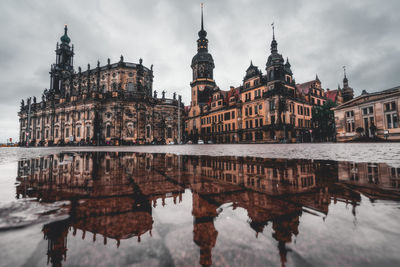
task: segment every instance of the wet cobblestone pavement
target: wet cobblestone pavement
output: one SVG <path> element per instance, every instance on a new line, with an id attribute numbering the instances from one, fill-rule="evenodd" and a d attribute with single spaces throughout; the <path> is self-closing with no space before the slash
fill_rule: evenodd
<path id="1" fill-rule="evenodd" d="M 398 266 L 400 262 L 400 225 L 400 144 L 298 144 L 292 145 L 207 145 L 83 148 L 0 149 L 0 266 L 254 266 Z"/>

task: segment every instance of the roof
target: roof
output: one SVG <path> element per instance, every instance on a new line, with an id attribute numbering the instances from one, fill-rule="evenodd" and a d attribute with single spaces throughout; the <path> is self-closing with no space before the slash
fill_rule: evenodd
<path id="1" fill-rule="evenodd" d="M 307 95 L 309 93 L 309 89 L 315 84 L 316 80 L 311 80 L 313 81 L 309 81 L 301 84 L 296 84 L 296 86 L 299 92 L 304 93 L 302 94 Z"/>
<path id="2" fill-rule="evenodd" d="M 329 90 L 329 91 L 327 90 L 325 95 L 327 99 L 329 99 L 333 102 L 335 102 L 338 94 L 338 90 L 337 89 L 335 90 Z"/>

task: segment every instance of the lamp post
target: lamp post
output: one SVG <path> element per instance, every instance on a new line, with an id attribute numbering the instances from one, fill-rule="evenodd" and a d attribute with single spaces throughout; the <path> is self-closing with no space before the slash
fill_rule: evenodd
<path id="1" fill-rule="evenodd" d="M 31 110 L 31 98 L 28 98 L 28 111 L 27 118 L 28 122 L 27 122 L 26 139 L 26 147 L 29 147 L 29 141 L 31 133 L 30 132 L 30 126 Z"/>

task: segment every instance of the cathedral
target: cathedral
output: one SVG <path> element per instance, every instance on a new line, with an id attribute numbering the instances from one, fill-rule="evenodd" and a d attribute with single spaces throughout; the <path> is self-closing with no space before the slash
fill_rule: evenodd
<path id="1" fill-rule="evenodd" d="M 187 117 L 185 121 L 185 136 L 194 142 L 215 143 L 256 143 L 279 142 L 302 142 L 311 141 L 313 124 L 312 119 L 312 108 L 318 106 L 323 106 L 328 100 L 340 105 L 344 101 L 350 100 L 353 96 L 353 89 L 348 86 L 348 78 L 344 78 L 344 89 L 330 90 L 322 89 L 318 74 L 314 80 L 301 84 L 296 84 L 289 59 L 285 60 L 278 50 L 278 43 L 275 37 L 274 25 L 272 24 L 273 31 L 269 54 L 266 59 L 265 74 L 251 62 L 245 73 L 242 85 L 225 90 L 221 90 L 216 84 L 213 73 L 215 66 L 213 58 L 208 49 L 209 44 L 204 26 L 203 9 L 201 9 L 201 28 L 198 33 L 197 48 L 197 54 L 193 57 L 191 67 L 193 72 L 191 86 L 191 105 L 186 107 Z"/>
<path id="2" fill-rule="evenodd" d="M 166 99 L 164 90 L 161 97 L 157 97 L 157 92 L 153 90 L 153 65 L 149 68 L 143 65 L 142 59 L 137 63 L 126 62 L 121 54 L 119 62 L 111 63 L 109 58 L 106 65 L 101 65 L 99 60 L 94 68 L 88 65 L 86 70 L 82 70 L 79 66 L 77 72 L 74 67 L 74 47 L 68 34 L 67 26 L 65 26 L 64 34 L 60 39 L 61 43 L 56 45 L 56 63 L 51 65 L 50 76 L 50 88 L 44 90 L 40 103 L 35 97 L 22 100 L 19 113 L 20 127 L 19 131 L 20 145 L 40 146 L 63 145 L 110 145 L 155 144 L 166 144 L 176 142 L 181 138 L 180 130 L 183 125 L 179 122 L 185 107 L 181 101 L 181 95 L 177 98 L 175 92 L 172 99 Z"/>

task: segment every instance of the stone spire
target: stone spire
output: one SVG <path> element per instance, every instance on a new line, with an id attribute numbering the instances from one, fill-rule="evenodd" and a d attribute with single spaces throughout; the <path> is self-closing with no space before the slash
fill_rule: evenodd
<path id="1" fill-rule="evenodd" d="M 274 27 L 274 22 L 270 25 L 272 26 L 273 34 L 273 39 L 271 43 L 271 53 L 276 53 L 278 52 L 277 45 L 277 41 L 275 40 Z"/>
<path id="2" fill-rule="evenodd" d="M 343 86 L 345 88 L 349 87 L 348 86 L 348 80 L 346 76 L 346 66 L 343 66 L 344 73 Z"/>
<path id="3" fill-rule="evenodd" d="M 198 52 L 205 51 L 203 52 L 208 52 L 208 41 L 206 37 L 207 36 L 207 32 L 204 29 L 203 9 L 203 2 L 201 5 L 201 28 L 199 32 L 198 33 L 199 39 L 197 40 L 198 44 Z"/>

